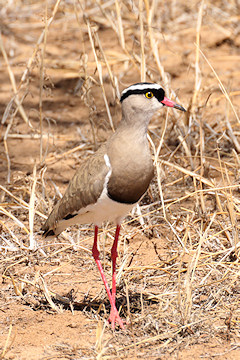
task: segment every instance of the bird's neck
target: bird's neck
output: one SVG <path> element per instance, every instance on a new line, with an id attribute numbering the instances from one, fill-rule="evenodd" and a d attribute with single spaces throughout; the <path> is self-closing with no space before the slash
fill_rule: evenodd
<path id="1" fill-rule="evenodd" d="M 122 113 L 122 119 L 118 126 L 117 131 L 127 131 L 129 134 L 130 132 L 141 138 L 146 138 L 147 131 L 149 122 L 152 116 L 152 114 L 144 113 L 136 111 L 128 111 L 127 113 L 125 112 Z"/>

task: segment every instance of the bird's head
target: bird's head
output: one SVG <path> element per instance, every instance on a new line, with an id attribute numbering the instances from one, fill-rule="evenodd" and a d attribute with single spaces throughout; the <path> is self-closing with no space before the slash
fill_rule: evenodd
<path id="1" fill-rule="evenodd" d="M 143 83 L 137 83 L 130 86 L 122 91 L 120 100 L 122 104 L 123 113 L 126 117 L 129 112 L 133 117 L 133 113 L 138 114 L 142 114 L 148 118 L 151 118 L 153 114 L 164 106 L 172 107 L 182 111 L 186 111 L 182 106 L 169 99 L 165 96 L 165 92 L 163 88 L 159 85 L 154 83 L 141 82 Z"/>

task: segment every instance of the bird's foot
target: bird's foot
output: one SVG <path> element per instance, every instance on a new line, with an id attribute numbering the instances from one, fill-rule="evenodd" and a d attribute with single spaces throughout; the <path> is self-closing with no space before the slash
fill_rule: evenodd
<path id="1" fill-rule="evenodd" d="M 110 315 L 108 321 L 108 322 L 112 324 L 111 325 L 113 330 L 115 329 L 115 324 L 118 323 L 121 329 L 125 329 L 122 319 L 121 319 L 119 314 L 118 311 L 115 306 L 110 308 L 112 309 L 111 310 Z"/>

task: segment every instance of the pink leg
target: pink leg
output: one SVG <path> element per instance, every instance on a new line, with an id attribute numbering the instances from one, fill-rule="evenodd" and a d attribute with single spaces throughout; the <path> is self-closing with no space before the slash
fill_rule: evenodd
<path id="1" fill-rule="evenodd" d="M 118 256 L 117 249 L 119 235 L 120 229 L 120 225 L 117 225 L 115 235 L 114 242 L 111 250 L 112 268 L 112 299 L 115 306 L 116 290 L 116 260 Z M 117 311 L 116 313 L 116 306 L 112 307 L 111 306 L 111 310 L 109 320 L 111 322 L 115 322 L 115 320 L 119 315 Z"/>
<path id="2" fill-rule="evenodd" d="M 114 242 L 111 250 L 112 268 L 112 298 L 115 304 L 116 290 L 116 260 L 118 256 L 117 249 L 118 241 L 120 230 L 120 225 L 117 225 L 116 229 Z"/>
<path id="3" fill-rule="evenodd" d="M 115 322 L 118 322 L 120 327 L 124 330 L 124 326 L 122 321 L 119 315 L 115 305 L 115 295 L 114 298 L 114 302 L 112 296 L 112 295 L 105 276 L 101 263 L 99 259 L 99 252 L 97 246 L 97 242 L 98 228 L 99 227 L 95 226 L 94 237 L 94 242 L 92 250 L 92 254 L 98 267 L 100 273 L 105 286 L 111 306 L 111 312 L 109 320 L 112 324 L 112 328 L 113 330 L 115 326 Z M 115 316 L 111 316 L 112 312 Z"/>

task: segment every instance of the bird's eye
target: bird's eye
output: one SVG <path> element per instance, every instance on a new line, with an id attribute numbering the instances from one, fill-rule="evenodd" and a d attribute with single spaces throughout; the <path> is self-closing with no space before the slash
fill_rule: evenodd
<path id="1" fill-rule="evenodd" d="M 152 92 L 147 92 L 145 95 L 146 98 L 150 99 L 154 96 Z"/>

